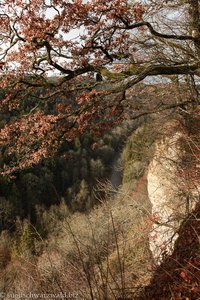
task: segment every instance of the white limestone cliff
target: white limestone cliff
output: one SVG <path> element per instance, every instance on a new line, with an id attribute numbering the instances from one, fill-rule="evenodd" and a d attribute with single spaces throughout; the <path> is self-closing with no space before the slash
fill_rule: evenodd
<path id="1" fill-rule="evenodd" d="M 178 236 L 177 232 L 180 225 L 187 213 L 193 209 L 195 204 L 195 200 L 189 207 L 186 198 L 181 187 L 184 179 L 180 175 L 179 171 L 181 162 L 183 155 L 180 145 L 180 141 L 184 134 L 182 131 L 175 131 L 166 137 L 156 142 L 154 156 L 149 165 L 147 175 L 148 187 L 147 185 L 149 199 L 152 205 L 152 229 L 150 233 L 150 248 L 156 262 L 159 262 L 163 256 L 171 252 L 173 248 L 174 243 Z"/>

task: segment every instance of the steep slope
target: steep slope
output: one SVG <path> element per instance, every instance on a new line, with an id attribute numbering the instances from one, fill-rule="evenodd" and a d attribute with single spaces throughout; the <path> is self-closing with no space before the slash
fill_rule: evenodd
<path id="1" fill-rule="evenodd" d="M 143 300 L 155 300 L 186 299 L 195 300 L 200 299 L 200 217 L 199 194 L 200 170 L 199 166 L 200 144 L 200 137 L 199 133 L 200 123 L 199 109 L 195 109 L 191 114 L 185 116 L 181 126 L 179 126 L 179 139 L 176 140 L 176 147 L 173 146 L 175 153 L 180 155 L 175 155 L 175 164 L 172 169 L 168 168 L 170 172 L 170 176 L 168 176 L 169 187 L 171 191 L 165 193 L 166 186 L 161 186 L 162 196 L 168 196 L 167 201 L 162 200 L 154 203 L 154 207 L 159 209 L 159 205 L 162 203 L 160 211 L 165 210 L 165 215 L 160 214 L 160 219 L 157 223 L 161 229 L 158 233 L 158 237 L 157 244 L 163 244 L 163 238 L 169 238 L 171 249 L 171 253 L 165 252 L 160 265 L 156 269 L 149 286 L 144 289 L 138 299 Z M 166 235 L 163 230 L 166 223 L 162 224 L 165 220 L 166 215 L 173 218 L 167 220 L 167 224 L 173 225 Z M 177 134 L 177 129 L 171 133 L 171 142 Z M 157 173 L 157 183 L 163 183 L 163 178 L 159 178 Z M 169 202 L 171 196 L 170 206 L 165 207 Z M 176 191 L 172 190 L 175 184 Z M 172 241 L 175 236 L 176 234 L 176 239 Z M 157 196 L 161 194 L 158 191 Z M 152 171 L 150 168 L 150 176 Z M 160 148 L 162 150 L 163 144 Z"/>

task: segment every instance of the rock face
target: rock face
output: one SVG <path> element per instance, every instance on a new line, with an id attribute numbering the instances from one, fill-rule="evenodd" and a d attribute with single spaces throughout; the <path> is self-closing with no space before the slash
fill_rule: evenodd
<path id="1" fill-rule="evenodd" d="M 167 138 L 163 141 L 157 142 L 156 146 L 155 155 L 149 166 L 147 177 L 148 181 L 148 191 L 149 199 L 152 205 L 152 220 L 155 221 L 152 231 L 150 234 L 150 247 L 155 259 L 160 259 L 164 253 L 169 251 L 174 241 L 177 237 L 176 231 L 178 228 L 179 223 L 175 217 L 176 213 L 180 207 L 182 208 L 178 194 L 178 189 L 176 172 L 177 170 L 177 164 L 179 160 L 179 153 L 177 143 L 181 133 L 176 133 L 173 137 Z"/>
<path id="2" fill-rule="evenodd" d="M 176 130 L 166 137 L 156 142 L 154 156 L 148 167 L 147 179 L 148 181 L 148 193 L 149 199 L 152 205 L 152 222 L 153 220 L 152 230 L 150 233 L 150 248 L 156 262 L 159 262 L 167 254 L 171 253 L 173 249 L 174 243 L 178 236 L 177 232 L 180 225 L 186 215 L 194 208 L 194 204 L 189 206 L 186 200 L 187 198 L 182 188 L 183 180 L 180 174 L 180 168 L 183 156 L 183 150 L 180 145 L 180 141 L 185 137 L 184 132 Z"/>

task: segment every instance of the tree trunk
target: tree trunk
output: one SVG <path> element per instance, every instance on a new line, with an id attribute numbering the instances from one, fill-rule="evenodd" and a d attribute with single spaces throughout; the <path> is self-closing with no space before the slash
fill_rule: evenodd
<path id="1" fill-rule="evenodd" d="M 195 41 L 194 42 L 198 57 L 199 59 L 200 57 L 200 27 L 199 4 L 199 0 L 189 0 L 190 7 L 189 9 L 189 13 L 191 20 L 191 29 L 193 37 L 195 37 Z"/>

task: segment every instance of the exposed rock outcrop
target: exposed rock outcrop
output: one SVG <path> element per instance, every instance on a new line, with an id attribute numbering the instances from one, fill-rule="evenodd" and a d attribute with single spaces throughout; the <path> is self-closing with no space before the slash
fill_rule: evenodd
<path id="1" fill-rule="evenodd" d="M 149 199 L 152 205 L 152 215 L 153 227 L 150 236 L 150 248 L 156 261 L 161 261 L 164 255 L 165 256 L 173 251 L 174 243 L 178 236 L 178 230 L 185 217 L 195 208 L 198 192 L 197 186 L 189 187 L 189 183 L 193 170 L 195 162 L 191 162 L 191 157 L 187 166 L 187 176 L 183 165 L 187 151 L 185 146 L 191 139 L 188 131 L 175 121 L 171 121 L 165 125 L 163 137 L 159 140 L 155 142 L 155 151 L 154 156 L 149 165 L 147 174 L 148 186 L 148 193 Z"/>

